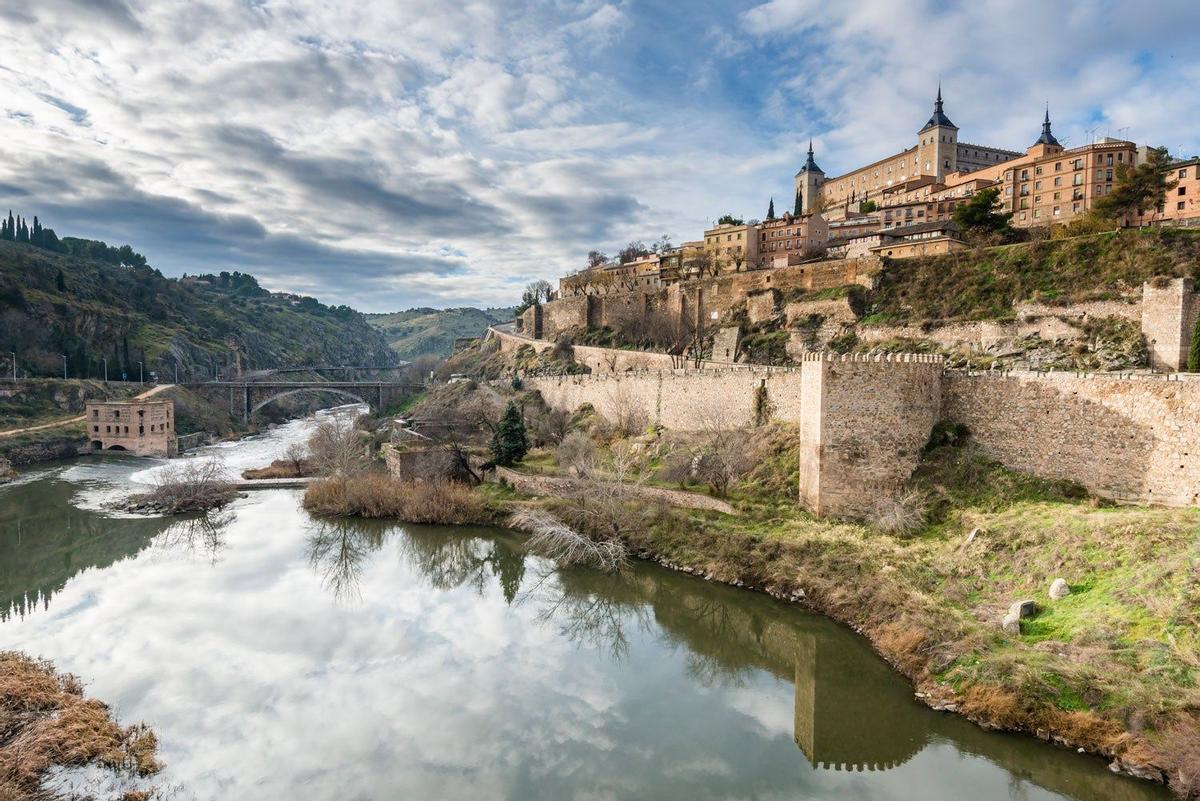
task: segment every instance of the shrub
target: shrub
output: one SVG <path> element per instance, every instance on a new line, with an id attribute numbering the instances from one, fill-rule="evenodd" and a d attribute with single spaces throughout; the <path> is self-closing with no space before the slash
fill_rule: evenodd
<path id="1" fill-rule="evenodd" d="M 309 439 L 308 446 L 317 473 L 324 476 L 340 475 L 345 476 L 354 475 L 363 471 L 369 466 L 369 457 L 363 435 L 352 422 L 335 419 L 321 421 Z"/>
<path id="2" fill-rule="evenodd" d="M 877 499 L 867 517 L 869 523 L 878 530 L 888 534 L 905 536 L 915 533 L 925 524 L 927 512 L 927 500 L 925 494 L 916 489 L 906 489 L 893 496 L 882 497 Z"/>
<path id="3" fill-rule="evenodd" d="M 223 463 L 214 460 L 188 459 L 179 464 L 170 466 L 159 473 L 151 491 L 129 497 L 127 508 L 137 511 L 153 511 L 165 514 L 181 514 L 203 512 L 221 508 L 233 501 L 238 496 L 236 485 L 228 479 Z"/>
<path id="4" fill-rule="evenodd" d="M 464 484 L 448 481 L 402 482 L 382 473 L 366 473 L 338 480 L 326 479 L 313 482 L 307 488 L 302 502 L 306 510 L 320 516 L 387 518 L 417 523 L 467 525 L 492 523 L 494 517 L 486 499 Z"/>
<path id="5" fill-rule="evenodd" d="M 592 439 L 585 433 L 576 431 L 567 435 L 557 449 L 555 455 L 556 464 L 565 469 L 572 471 L 579 476 L 585 476 L 594 468 L 596 459 L 596 446 Z"/>
<path id="6" fill-rule="evenodd" d="M 628 551 L 624 544 L 614 539 L 592 538 L 578 532 L 543 510 L 521 509 L 508 521 L 511 527 L 531 533 L 527 544 L 530 550 L 552 560 L 560 566 L 585 566 L 608 572 L 616 572 L 628 564 Z"/>

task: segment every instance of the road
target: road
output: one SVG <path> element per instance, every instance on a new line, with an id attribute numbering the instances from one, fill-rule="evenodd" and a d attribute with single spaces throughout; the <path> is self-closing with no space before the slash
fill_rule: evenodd
<path id="1" fill-rule="evenodd" d="M 63 419 L 48 423 L 3 431 L 0 431 L 0 438 L 10 437 L 26 433 L 58 427 L 84 421 L 84 414 L 73 417 Z M 132 400 L 143 400 L 175 386 L 172 384 L 158 385 L 135 396 Z"/>

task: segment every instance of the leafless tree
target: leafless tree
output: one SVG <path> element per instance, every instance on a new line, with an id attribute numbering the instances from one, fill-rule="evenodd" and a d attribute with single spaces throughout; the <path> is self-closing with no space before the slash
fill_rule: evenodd
<path id="1" fill-rule="evenodd" d="M 649 423 L 649 416 L 639 401 L 630 391 L 627 384 L 622 381 L 617 381 L 609 391 L 606 416 L 617 434 L 624 437 L 633 436 L 645 430 Z"/>
<path id="2" fill-rule="evenodd" d="M 592 471 L 595 465 L 597 456 L 595 443 L 587 434 L 581 431 L 575 431 L 567 435 L 557 449 L 555 455 L 556 464 L 561 467 L 573 472 L 578 476 L 585 477 Z"/>
<path id="3" fill-rule="evenodd" d="M 561 566 L 584 566 L 608 572 L 612 572 L 623 569 L 628 564 L 628 552 L 626 546 L 616 538 L 590 537 L 580 533 L 543 510 L 524 508 L 515 513 L 509 522 L 512 527 L 528 532 L 530 536 L 527 544 L 530 550 L 551 560 Z"/>
<path id="4" fill-rule="evenodd" d="M 363 472 L 369 465 L 368 445 L 353 422 L 332 418 L 320 422 L 308 441 L 308 446 L 314 466 L 320 475 L 348 477 Z"/>
<path id="5" fill-rule="evenodd" d="M 539 279 L 528 284 L 525 291 L 530 298 L 536 303 L 548 302 L 552 299 L 554 291 L 553 285 L 549 282 L 543 279 Z"/>
<path id="6" fill-rule="evenodd" d="M 308 466 L 309 452 L 308 448 L 302 443 L 295 442 L 288 445 L 283 454 L 283 460 L 289 463 L 297 477 L 305 475 Z"/>
<path id="7" fill-rule="evenodd" d="M 745 433 L 741 429 L 728 425 L 723 416 L 717 413 L 709 413 L 703 421 L 706 439 L 695 455 L 694 468 L 696 475 L 707 484 L 714 493 L 721 497 L 726 497 L 730 486 L 743 477 L 751 467 Z"/>
<path id="8" fill-rule="evenodd" d="M 605 253 L 595 250 L 591 250 L 587 256 L 587 269 L 591 270 L 602 267 L 608 263 L 609 259 Z"/>
<path id="9" fill-rule="evenodd" d="M 150 510 L 165 514 L 181 514 L 208 511 L 223 508 L 237 497 L 236 484 L 230 480 L 223 464 L 215 459 L 192 458 L 183 460 L 167 467 L 157 474 L 152 488 L 149 492 L 132 496 L 128 503 L 129 508 L 140 510 Z"/>

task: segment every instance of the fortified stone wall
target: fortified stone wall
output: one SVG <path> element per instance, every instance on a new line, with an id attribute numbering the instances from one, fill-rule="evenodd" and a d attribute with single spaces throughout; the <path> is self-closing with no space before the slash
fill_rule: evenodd
<path id="1" fill-rule="evenodd" d="M 875 357 L 857 356 L 834 358 L 814 353 L 803 361 L 804 414 L 801 425 L 800 502 L 816 514 L 856 517 L 866 516 L 880 499 L 892 497 L 910 477 L 934 426 L 941 416 L 942 357 L 917 354 L 890 354 Z"/>
<path id="2" fill-rule="evenodd" d="M 1191 452 L 1200 449 L 1200 376 L 1119 377 L 1102 375 L 1015 373 L 1002 376 L 983 374 L 946 374 L 943 403 L 946 417 L 966 425 L 977 443 L 1006 466 L 1049 478 L 1067 479 L 1079 482 L 1093 492 L 1111 498 L 1176 506 L 1196 505 L 1200 496 L 1200 461 Z"/>
<path id="3" fill-rule="evenodd" d="M 1152 368 L 1173 371 L 1186 369 L 1188 352 L 1197 317 L 1200 312 L 1200 297 L 1193 290 L 1193 282 L 1186 278 L 1164 280 L 1153 280 L 1143 285 L 1142 328 L 1150 352 Z"/>

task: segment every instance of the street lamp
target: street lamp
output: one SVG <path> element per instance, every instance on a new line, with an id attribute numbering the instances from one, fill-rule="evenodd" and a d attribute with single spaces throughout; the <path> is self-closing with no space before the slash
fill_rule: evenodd
<path id="1" fill-rule="evenodd" d="M 144 384 L 144 377 L 143 362 L 138 361 L 139 367 L 139 385 Z"/>
<path id="2" fill-rule="evenodd" d="M 107 362 L 107 358 L 102 358 L 103 363 L 104 375 L 104 381 L 107 385 L 108 379 Z"/>
<path id="3" fill-rule="evenodd" d="M 16 356 L 15 352 L 10 352 L 10 356 L 12 361 L 12 381 L 15 383 L 17 380 L 17 371 Z"/>
<path id="4" fill-rule="evenodd" d="M 66 355 L 62 354 L 61 356 L 63 360 L 63 377 L 66 381 L 68 377 L 68 360 Z"/>

